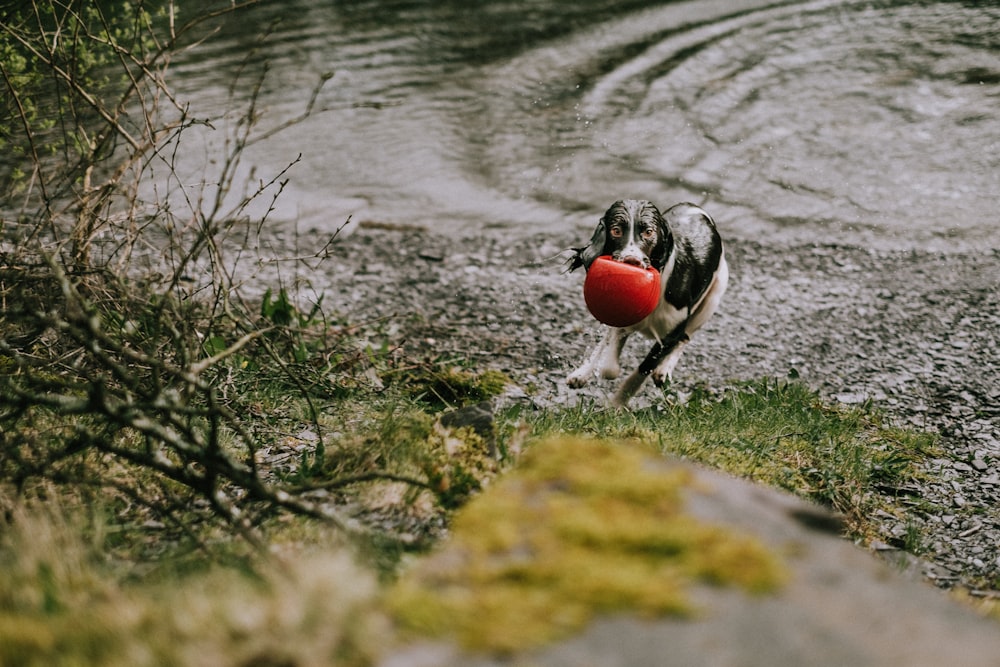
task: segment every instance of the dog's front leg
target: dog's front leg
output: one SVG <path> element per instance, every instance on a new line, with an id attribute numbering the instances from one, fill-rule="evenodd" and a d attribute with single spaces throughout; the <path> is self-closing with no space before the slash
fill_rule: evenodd
<path id="1" fill-rule="evenodd" d="M 620 373 L 620 354 L 629 334 L 625 329 L 611 327 L 605 336 L 582 365 L 567 377 L 567 384 L 572 388 L 579 388 L 585 386 L 598 370 L 604 378 L 616 378 Z"/>
<path id="2" fill-rule="evenodd" d="M 676 345 L 658 364 L 651 374 L 654 383 L 657 387 L 661 387 L 668 382 L 672 380 L 672 373 L 677 364 L 685 346 L 689 339 L 685 336 L 682 340 L 677 341 Z"/>
<path id="3" fill-rule="evenodd" d="M 655 344 L 637 370 L 628 376 L 611 399 L 612 406 L 624 408 L 649 376 L 652 375 L 655 384 L 660 387 L 668 380 L 680 356 L 682 349 L 689 339 L 682 330 L 679 335 Z"/>

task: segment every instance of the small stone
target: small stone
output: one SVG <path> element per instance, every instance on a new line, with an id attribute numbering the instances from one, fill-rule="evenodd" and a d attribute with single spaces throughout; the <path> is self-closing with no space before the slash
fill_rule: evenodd
<path id="1" fill-rule="evenodd" d="M 850 405 L 860 404 L 866 401 L 868 397 L 864 392 L 843 392 L 835 395 L 834 398 L 839 402 Z"/>
<path id="2" fill-rule="evenodd" d="M 978 458 L 971 461 L 971 467 L 980 472 L 985 472 L 988 468 L 988 464 L 983 460 Z"/>
<path id="3" fill-rule="evenodd" d="M 445 259 L 444 253 L 437 250 L 430 249 L 426 249 L 418 253 L 418 257 L 430 262 L 441 262 Z"/>
<path id="4" fill-rule="evenodd" d="M 306 428 L 299 432 L 296 438 L 303 441 L 316 441 L 319 437 L 315 430 L 310 428 Z"/>

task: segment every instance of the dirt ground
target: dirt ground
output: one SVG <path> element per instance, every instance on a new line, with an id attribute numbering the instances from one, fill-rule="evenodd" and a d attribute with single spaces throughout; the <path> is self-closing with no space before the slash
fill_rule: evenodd
<path id="1" fill-rule="evenodd" d="M 1000 250 L 955 254 L 910 251 L 884 252 L 843 245 L 809 244 L 775 246 L 735 240 L 726 245 L 732 277 L 720 311 L 692 340 L 674 375 L 673 391 L 681 393 L 700 383 L 718 388 L 743 379 L 796 376 L 832 400 L 851 404 L 871 400 L 900 423 L 940 432 L 946 455 L 926 462 L 927 482 L 894 491 L 905 509 L 901 516 L 881 516 L 887 534 L 902 535 L 914 524 L 928 531 L 921 572 L 941 586 L 966 585 L 976 589 L 1000 588 L 1000 366 Z M 296 272 L 300 283 L 325 296 L 324 306 L 351 323 L 380 321 L 374 329 L 403 342 L 409 354 L 454 357 L 505 371 L 520 385 L 506 398 L 547 406 L 594 400 L 600 406 L 615 383 L 602 379 L 582 390 L 569 390 L 564 379 L 598 339 L 602 327 L 586 312 L 582 297 L 583 273 L 565 273 L 566 249 L 585 240 L 571 236 L 514 235 L 500 230 L 459 237 L 448 233 L 364 228 L 336 240 L 327 259 Z M 624 368 L 636 363 L 649 345 L 636 337 L 626 345 Z M 632 402 L 635 407 L 657 399 L 659 392 L 649 383 Z M 307 234 L 285 243 L 316 248 L 326 241 Z"/>

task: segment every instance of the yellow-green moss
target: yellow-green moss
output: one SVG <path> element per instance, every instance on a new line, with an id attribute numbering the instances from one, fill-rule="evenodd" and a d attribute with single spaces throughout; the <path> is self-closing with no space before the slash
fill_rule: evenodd
<path id="1" fill-rule="evenodd" d="M 473 403 L 491 398 L 499 394 L 511 381 L 509 377 L 497 370 L 486 370 L 478 373 L 456 367 L 424 367 L 413 371 L 406 378 L 407 391 L 414 396 L 421 397 L 425 402 L 436 405 L 451 406 Z"/>
<path id="2" fill-rule="evenodd" d="M 683 491 L 691 480 L 688 470 L 669 466 L 651 451 L 627 443 L 563 437 L 538 443 L 526 454 L 519 467 L 466 506 L 455 517 L 451 539 L 443 549 L 403 577 L 388 594 L 388 607 L 401 626 L 420 634 L 454 636 L 465 648 L 504 652 L 534 646 L 577 630 L 596 614 L 626 611 L 648 616 L 689 614 L 692 610 L 684 590 L 694 580 L 723 585 L 738 585 L 751 592 L 769 592 L 781 583 L 784 571 L 777 557 L 752 538 L 727 528 L 703 523 L 683 513 Z"/>
<path id="3" fill-rule="evenodd" d="M 488 443 L 470 427 L 451 429 L 437 425 L 427 441 L 425 450 L 420 458 L 421 468 L 435 494 L 438 501 L 445 508 L 455 508 L 465 503 L 473 494 L 481 489 L 497 472 L 496 458 L 490 456 Z"/>

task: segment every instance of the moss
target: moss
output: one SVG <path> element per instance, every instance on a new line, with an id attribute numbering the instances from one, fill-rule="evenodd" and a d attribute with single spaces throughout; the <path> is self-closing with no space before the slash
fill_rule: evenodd
<path id="1" fill-rule="evenodd" d="M 472 404 L 498 396 L 511 381 L 509 377 L 497 370 L 487 370 L 477 373 L 457 367 L 447 367 L 427 366 L 416 369 L 405 377 L 405 384 L 407 392 L 426 403 L 438 407 Z"/>
<path id="2" fill-rule="evenodd" d="M 447 429 L 438 423 L 428 440 L 421 458 L 421 468 L 442 507 L 452 509 L 460 506 L 483 487 L 497 472 L 496 460 L 489 455 L 489 445 L 471 428 Z"/>
<path id="3" fill-rule="evenodd" d="M 969 606 L 975 610 L 981 615 L 996 621 L 1000 621 L 1000 598 L 995 597 L 988 593 L 986 594 L 981 590 L 974 593 L 967 588 L 963 587 L 959 587 L 951 590 L 949 593 L 950 597 L 965 605 Z M 998 587 L 995 581 L 991 588 L 995 589 Z"/>
<path id="4" fill-rule="evenodd" d="M 418 479 L 425 479 L 436 500 L 446 509 L 458 507 L 479 490 L 498 472 L 496 457 L 491 456 L 489 443 L 471 427 L 450 428 L 445 426 L 425 411 L 408 407 L 400 411 L 387 410 L 380 424 L 365 425 L 373 432 L 362 435 L 349 434 L 332 441 L 322 455 L 304 453 L 297 473 L 299 477 L 317 480 L 374 471 L 389 472 Z M 291 438 L 284 448 L 291 449 L 302 442 Z M 400 495 L 399 501 L 410 504 L 413 499 L 406 493 Z"/>
<path id="5" fill-rule="evenodd" d="M 40 656 L 50 655 L 57 643 L 57 638 L 54 630 L 46 619 L 5 613 L 0 616 L 0 635 L 3 639 L 5 645 L 3 650 L 4 664 L 31 664 Z"/>
<path id="6" fill-rule="evenodd" d="M 519 467 L 466 506 L 455 517 L 451 540 L 443 549 L 403 577 L 387 595 L 387 606 L 402 627 L 419 634 L 454 637 L 467 649 L 506 652 L 538 645 L 577 630 L 596 614 L 627 611 L 647 616 L 686 615 L 694 612 L 685 592 L 694 581 L 738 586 L 755 593 L 774 590 L 783 581 L 783 569 L 777 557 L 754 539 L 724 527 L 702 523 L 683 512 L 683 490 L 691 482 L 688 470 L 669 466 L 650 450 L 627 443 L 563 437 L 540 442 L 526 454 Z"/>

